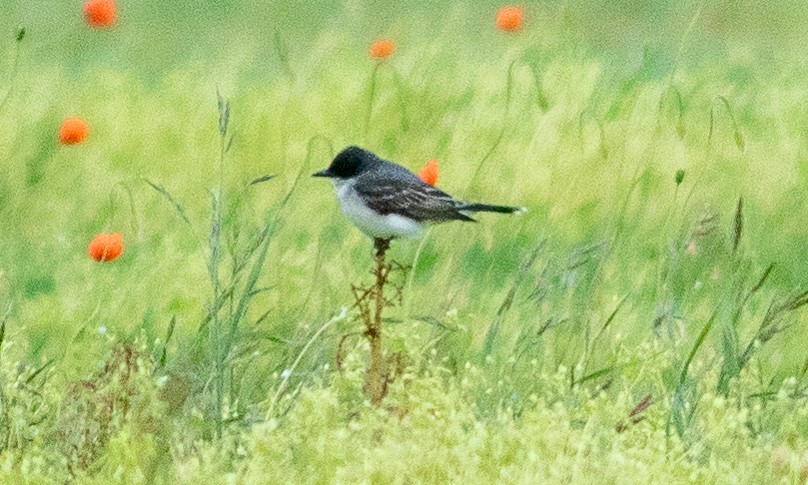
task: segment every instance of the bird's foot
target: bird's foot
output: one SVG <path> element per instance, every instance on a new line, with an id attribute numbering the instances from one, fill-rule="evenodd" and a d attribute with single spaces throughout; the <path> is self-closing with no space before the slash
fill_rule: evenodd
<path id="1" fill-rule="evenodd" d="M 384 257 L 385 253 L 389 249 L 392 238 L 374 238 L 374 247 L 376 251 L 376 257 L 379 258 Z"/>

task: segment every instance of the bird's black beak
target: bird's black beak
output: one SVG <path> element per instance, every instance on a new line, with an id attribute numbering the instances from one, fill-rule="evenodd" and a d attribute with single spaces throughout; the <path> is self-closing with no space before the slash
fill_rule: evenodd
<path id="1" fill-rule="evenodd" d="M 329 178 L 332 176 L 329 170 L 328 169 L 324 169 L 322 170 L 317 172 L 311 175 L 314 177 L 325 177 Z"/>

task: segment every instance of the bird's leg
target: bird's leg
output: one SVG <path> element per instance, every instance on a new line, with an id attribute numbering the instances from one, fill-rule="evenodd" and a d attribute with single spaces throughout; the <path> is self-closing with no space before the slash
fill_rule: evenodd
<path id="1" fill-rule="evenodd" d="M 391 238 L 374 238 L 374 247 L 376 251 L 376 255 L 375 256 L 377 260 L 377 265 L 380 257 L 383 261 L 386 251 L 390 248 Z"/>
<path id="2" fill-rule="evenodd" d="M 384 290 L 387 280 L 389 269 L 385 259 L 386 252 L 389 248 L 391 239 L 374 238 L 376 267 L 374 271 L 375 281 L 373 294 L 375 298 L 375 310 L 371 320 L 366 323 L 367 327 L 365 332 L 370 345 L 370 361 L 365 380 L 365 391 L 374 405 L 380 404 L 387 391 L 387 378 L 386 365 L 383 356 L 381 323 L 383 309 L 385 305 Z"/>

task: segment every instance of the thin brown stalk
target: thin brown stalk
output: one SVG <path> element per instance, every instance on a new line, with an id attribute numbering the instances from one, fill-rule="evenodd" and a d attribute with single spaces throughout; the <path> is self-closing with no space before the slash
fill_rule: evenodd
<path id="1" fill-rule="evenodd" d="M 375 287 L 373 292 L 374 300 L 374 307 L 373 318 L 365 320 L 366 326 L 365 335 L 370 345 L 370 361 L 365 380 L 365 391 L 374 405 L 379 405 L 387 392 L 387 374 L 382 345 L 382 315 L 386 302 L 384 296 L 384 288 L 387 282 L 387 277 L 391 267 L 385 262 L 385 256 L 390 244 L 390 240 L 376 238 L 374 242 L 376 252 L 375 256 L 376 266 L 374 271 L 375 281 Z"/>

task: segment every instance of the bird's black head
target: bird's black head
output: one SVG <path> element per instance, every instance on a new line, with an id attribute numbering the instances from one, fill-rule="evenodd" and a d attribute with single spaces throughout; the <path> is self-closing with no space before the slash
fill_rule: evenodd
<path id="1" fill-rule="evenodd" d="M 343 179 L 351 178 L 365 171 L 378 161 L 378 158 L 372 153 L 356 146 L 349 146 L 340 152 L 334 159 L 328 168 L 315 173 L 313 176 Z"/>

